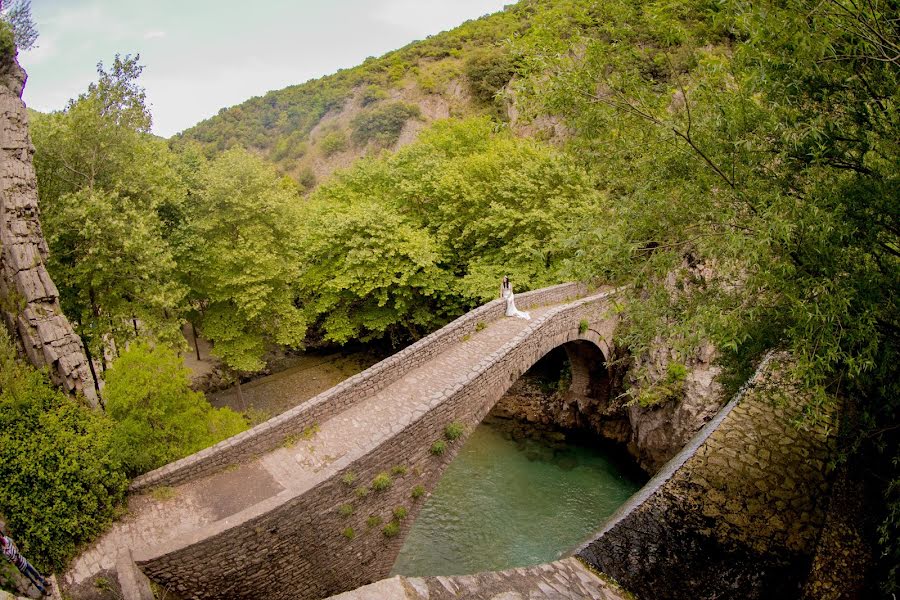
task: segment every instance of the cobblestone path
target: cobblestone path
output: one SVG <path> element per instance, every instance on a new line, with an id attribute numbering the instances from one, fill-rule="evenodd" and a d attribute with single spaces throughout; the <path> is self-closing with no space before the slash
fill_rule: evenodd
<path id="1" fill-rule="evenodd" d="M 113 569 L 121 556 L 147 548 L 154 548 L 188 536 L 207 525 L 224 519 L 286 490 L 295 492 L 308 489 L 322 479 L 321 472 L 335 461 L 348 454 L 361 455 L 400 430 L 427 411 L 429 397 L 463 379 L 483 357 L 497 350 L 525 328 L 530 322 L 515 318 L 503 318 L 458 343 L 375 394 L 321 424 L 317 431 L 299 432 L 295 439 L 255 460 L 215 474 L 171 488 L 159 488 L 148 494 L 134 495 L 129 500 L 129 514 L 118 522 L 95 544 L 76 559 L 64 578 L 67 585 L 77 585 L 105 570 Z M 552 307 L 531 310 L 532 317 L 537 318 Z"/>

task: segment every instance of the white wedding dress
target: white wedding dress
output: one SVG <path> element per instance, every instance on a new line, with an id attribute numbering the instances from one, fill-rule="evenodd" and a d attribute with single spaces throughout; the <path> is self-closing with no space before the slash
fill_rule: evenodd
<path id="1" fill-rule="evenodd" d="M 511 287 L 502 287 L 501 291 L 501 295 L 506 301 L 506 316 L 513 316 L 524 319 L 529 320 L 531 319 L 530 314 L 527 312 L 518 310 L 515 305 L 514 296 Z"/>

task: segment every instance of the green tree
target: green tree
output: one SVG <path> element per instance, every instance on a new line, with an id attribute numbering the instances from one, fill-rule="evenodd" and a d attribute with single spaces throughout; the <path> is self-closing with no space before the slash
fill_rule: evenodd
<path id="1" fill-rule="evenodd" d="M 29 0 L 0 1 L 0 20 L 9 25 L 13 33 L 13 40 L 16 48 L 25 51 L 34 48 L 38 37 L 38 33 L 31 14 L 31 4 Z M 1 52 L 5 55 L 8 51 L 4 48 Z"/>
<path id="2" fill-rule="evenodd" d="M 242 372 L 258 371 L 263 365 L 262 358 L 267 344 L 273 342 L 284 346 L 301 347 L 306 333 L 306 322 L 294 303 L 300 241 L 297 236 L 299 195 L 296 185 L 291 180 L 279 177 L 271 166 L 244 150 L 233 148 L 212 161 L 197 190 L 193 190 L 183 230 L 180 234 L 178 268 L 191 275 L 191 297 L 195 300 L 204 334 L 214 343 L 214 352 L 232 369 Z"/>
<path id="3" fill-rule="evenodd" d="M 447 278 L 438 265 L 438 249 L 429 235 L 389 204 L 377 199 L 367 199 L 356 193 L 332 188 L 307 208 L 307 216 L 304 220 L 302 262 L 304 268 L 298 283 L 298 294 L 309 322 L 319 321 L 326 340 L 341 343 L 356 340 L 368 341 L 388 336 L 399 341 L 428 331 L 446 320 L 447 311 L 439 301 L 448 287 Z"/>
<path id="4" fill-rule="evenodd" d="M 149 135 L 150 115 L 146 107 L 144 92 L 135 81 L 142 70 L 137 57 L 116 57 L 109 73 L 98 66 L 99 81 L 90 85 L 88 91 L 69 103 L 65 111 L 37 117 L 32 126 L 43 223 L 50 246 L 49 268 L 60 288 L 63 308 L 75 324 L 88 349 L 95 356 L 105 356 L 107 351 L 144 332 L 172 344 L 179 340 L 176 314 L 185 290 L 174 279 L 175 264 L 163 230 L 164 219 L 170 220 L 182 201 L 184 191 L 174 169 L 172 156 L 165 143 Z"/>
<path id="5" fill-rule="evenodd" d="M 240 415 L 227 408 L 216 409 L 210 406 L 203 395 L 190 389 L 189 374 L 178 355 L 164 346 L 152 347 L 142 342 L 132 344 L 114 363 L 107 374 L 105 392 L 107 413 L 117 423 L 112 436 L 115 453 L 130 474 L 137 475 L 198 451 L 246 429 L 246 423 Z"/>
<path id="6" fill-rule="evenodd" d="M 44 571 L 60 570 L 75 553 L 76 549 L 99 535 L 112 520 L 127 488 L 127 479 L 113 451 L 112 434 L 113 424 L 107 415 L 84 406 L 55 388 L 45 375 L 16 357 L 16 351 L 4 328 L 0 327 L 0 510 L 22 551 Z"/>
<path id="7" fill-rule="evenodd" d="M 486 118 L 439 122 L 421 134 L 418 141 L 392 156 L 363 161 L 317 190 L 304 208 L 302 266 L 298 296 L 311 323 L 315 321 L 328 341 L 389 338 L 398 344 L 423 335 L 478 302 L 495 297 L 503 274 L 512 276 L 519 290 L 560 281 L 560 268 L 573 254 L 565 243 L 568 231 L 592 214 L 600 202 L 585 172 L 567 157 L 543 144 L 516 138 Z"/>
<path id="8" fill-rule="evenodd" d="M 798 0 L 785 3 L 724 3 L 701 15 L 685 2 L 612 3 L 590 6 L 563 2 L 545 15 L 520 43 L 524 76 L 517 92 L 534 102 L 535 112 L 561 115 L 574 133 L 570 144 L 610 195 L 614 207 L 575 231 L 571 239 L 581 259 L 572 272 L 633 283 L 622 342 L 638 355 L 655 339 L 669 339 L 688 354 L 704 339 L 715 341 L 735 382 L 764 349 L 777 345 L 789 348 L 797 359 L 796 373 L 813 395 L 807 411 L 814 419 L 820 406 L 838 397 L 851 401 L 863 414 L 849 444 L 861 450 L 854 459 L 878 472 L 890 501 L 882 529 L 886 563 L 898 564 L 900 511 L 896 423 L 900 416 L 898 362 L 900 243 L 897 127 L 898 73 L 897 5 Z M 887 590 L 898 589 L 896 566 L 885 579 Z"/>

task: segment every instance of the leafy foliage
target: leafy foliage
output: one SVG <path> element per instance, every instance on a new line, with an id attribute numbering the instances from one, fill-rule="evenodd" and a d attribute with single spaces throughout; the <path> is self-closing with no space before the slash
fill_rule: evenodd
<path id="1" fill-rule="evenodd" d="M 508 50 L 502 47 L 485 49 L 475 52 L 468 58 L 465 64 L 465 72 L 468 82 L 470 91 L 475 99 L 484 104 L 493 104 L 497 95 L 510 81 L 515 73 L 515 67 L 511 56 Z"/>
<path id="2" fill-rule="evenodd" d="M 318 145 L 325 157 L 329 157 L 348 148 L 348 140 L 345 132 L 339 129 L 335 129 L 327 133 L 318 140 Z"/>
<path id="3" fill-rule="evenodd" d="M 64 110 L 34 119 L 32 127 L 43 224 L 50 247 L 49 269 L 60 290 L 61 303 L 93 355 L 101 357 L 110 345 L 121 346 L 138 335 L 139 326 L 148 334 L 171 344 L 180 339 L 177 324 L 170 316 L 179 308 L 185 289 L 176 282 L 174 258 L 164 236 L 164 220 L 175 212 L 185 195 L 166 144 L 149 135 L 150 117 L 146 107 L 144 91 L 135 83 L 142 69 L 136 57 L 116 57 L 109 73 L 98 66 L 99 80 Z"/>
<path id="4" fill-rule="evenodd" d="M 299 221 L 297 188 L 290 182 L 279 178 L 272 167 L 246 151 L 234 148 L 211 161 L 198 180 L 183 228 L 179 231 L 178 264 L 191 288 L 191 296 L 199 313 L 204 334 L 214 343 L 213 352 L 234 370 L 250 372 L 260 369 L 266 344 L 273 341 L 284 346 L 301 347 L 306 333 L 306 322 L 295 306 L 293 285 L 297 278 L 299 249 L 296 227 Z"/>
<path id="5" fill-rule="evenodd" d="M 105 392 L 107 412 L 117 423 L 113 438 L 116 454 L 130 474 L 137 474 L 148 471 L 209 446 L 246 429 L 246 424 L 241 416 L 227 408 L 213 409 L 202 394 L 190 390 L 188 372 L 181 360 L 174 352 L 162 346 L 152 347 L 142 343 L 135 343 L 119 357 L 107 374 Z"/>
<path id="6" fill-rule="evenodd" d="M 16 351 L 4 328 L 0 328 L 0 510 L 23 553 L 44 572 L 61 569 L 78 548 L 100 534 L 112 520 L 127 488 L 127 480 L 113 452 L 111 420 L 104 414 L 94 411 L 72 399 L 53 387 L 44 374 L 16 359 Z"/>
<path id="7" fill-rule="evenodd" d="M 565 231 L 588 216 L 599 200 L 591 189 L 588 177 L 567 157 L 541 144 L 512 137 L 506 131 L 495 132 L 491 121 L 484 118 L 438 123 L 422 133 L 419 140 L 393 156 L 363 161 L 315 192 L 304 209 L 298 297 L 309 323 L 316 323 L 328 341 L 373 340 L 386 336 L 398 341 L 421 336 L 476 302 L 493 298 L 502 275 L 509 273 L 521 288 L 560 282 L 559 268 L 572 251 L 563 244 Z"/>
<path id="8" fill-rule="evenodd" d="M 14 0 L 10 2 L 4 2 L 0 16 L 0 20 L 12 33 L 12 39 L 7 41 L 6 27 L 0 28 L 0 56 L 10 56 L 13 50 L 9 41 L 20 50 L 26 51 L 34 48 L 38 37 L 38 33 L 31 14 L 31 0 Z"/>
<path id="9" fill-rule="evenodd" d="M 352 139 L 354 143 L 360 146 L 372 141 L 383 147 L 391 146 L 397 141 L 404 126 L 409 119 L 419 117 L 420 113 L 418 107 L 399 102 L 380 105 L 357 116 L 352 123 Z"/>
<path id="10" fill-rule="evenodd" d="M 813 395 L 808 411 L 811 419 L 835 397 L 847 398 L 865 413 L 866 430 L 851 435 L 860 451 L 874 458 L 883 479 L 898 481 L 896 423 L 900 415 L 897 362 L 900 321 L 897 294 L 900 266 L 898 114 L 898 43 L 895 6 L 796 0 L 786 2 L 708 4 L 704 13 L 683 2 L 603 3 L 565 2 L 539 14 L 535 26 L 516 48 L 522 60 L 516 94 L 533 102 L 532 115 L 562 115 L 574 134 L 570 144 L 615 202 L 572 232 L 571 243 L 581 251 L 569 271 L 576 275 L 633 283 L 624 311 L 629 321 L 618 342 L 639 356 L 660 342 L 679 348 L 682 359 L 691 358 L 705 339 L 714 341 L 731 373 L 742 373 L 767 347 L 784 346 L 798 359 L 795 373 Z M 900 540 L 895 510 L 881 529 L 887 556 L 897 556 Z"/>

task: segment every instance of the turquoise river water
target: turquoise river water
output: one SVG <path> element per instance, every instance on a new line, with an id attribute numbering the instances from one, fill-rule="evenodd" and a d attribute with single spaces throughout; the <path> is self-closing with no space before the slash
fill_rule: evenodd
<path id="1" fill-rule="evenodd" d="M 393 573 L 411 576 L 464 574 L 538 564 L 565 556 L 587 539 L 622 503 L 641 487 L 643 481 L 626 465 L 590 445 L 550 438 L 514 440 L 511 432 L 495 424 L 482 424 L 476 428 L 442 478 L 420 513 L 394 566 Z"/>

